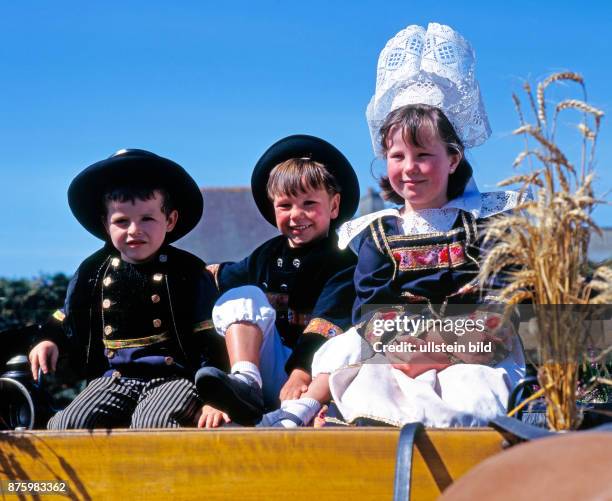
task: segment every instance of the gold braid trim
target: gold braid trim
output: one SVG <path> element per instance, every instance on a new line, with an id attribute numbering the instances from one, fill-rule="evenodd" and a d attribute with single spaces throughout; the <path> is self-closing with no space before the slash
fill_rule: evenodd
<path id="1" fill-rule="evenodd" d="M 214 327 L 214 324 L 212 320 L 207 320 L 195 324 L 193 329 L 193 333 L 211 329 L 215 328 Z"/>
<path id="2" fill-rule="evenodd" d="M 134 348 L 149 346 L 166 341 L 171 339 L 167 331 L 160 334 L 150 336 L 141 338 L 136 338 L 124 340 L 115 340 L 103 339 L 103 343 L 106 348 L 111 349 Z"/>
<path id="3" fill-rule="evenodd" d="M 308 324 L 303 333 L 314 333 L 322 335 L 326 338 L 330 338 L 342 333 L 342 329 L 336 325 L 322 318 L 313 318 Z"/>
<path id="4" fill-rule="evenodd" d="M 379 252 L 383 253 L 384 251 L 379 241 L 376 229 L 373 221 L 371 224 L 370 222 L 370 229 L 373 239 L 374 242 Z"/>
<path id="5" fill-rule="evenodd" d="M 388 256 L 391 260 L 393 264 L 394 268 L 392 280 L 395 280 L 398 270 L 398 264 L 395 259 L 392 251 L 389 244 L 382 222 L 382 218 L 378 218 L 377 222 L 381 237 L 383 241 L 386 252 Z M 382 249 L 381 252 L 385 252 Z"/>
<path id="6" fill-rule="evenodd" d="M 63 322 L 66 317 L 65 313 L 64 312 L 60 310 L 56 310 L 52 315 L 52 317 L 56 320 L 60 322 Z"/>

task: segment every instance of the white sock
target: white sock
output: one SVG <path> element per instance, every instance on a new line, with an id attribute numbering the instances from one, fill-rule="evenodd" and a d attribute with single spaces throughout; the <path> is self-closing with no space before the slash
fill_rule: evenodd
<path id="1" fill-rule="evenodd" d="M 315 399 L 306 397 L 294 400 L 286 400 L 281 403 L 281 409 L 295 415 L 301 419 L 306 426 L 314 418 L 321 408 L 321 404 Z M 298 425 L 292 421 L 287 419 L 285 419 L 280 422 L 284 427 L 289 428 L 297 427 Z"/>
<path id="2" fill-rule="evenodd" d="M 262 388 L 262 380 L 260 372 L 258 366 L 250 362 L 246 361 L 239 361 L 234 364 L 231 368 L 231 373 L 244 382 L 248 383 L 252 380 L 256 381 L 260 388 Z"/>

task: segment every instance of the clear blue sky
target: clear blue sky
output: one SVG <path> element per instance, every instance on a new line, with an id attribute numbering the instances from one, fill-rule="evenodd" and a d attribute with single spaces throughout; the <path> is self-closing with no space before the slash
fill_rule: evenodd
<path id="1" fill-rule="evenodd" d="M 123 147 L 145 148 L 180 162 L 202 186 L 248 185 L 253 164 L 272 141 L 293 133 L 309 133 L 325 138 L 339 147 L 355 165 L 363 189 L 375 185 L 369 170 L 373 155 L 363 111 L 374 90 L 377 56 L 387 40 L 405 26 L 433 21 L 451 25 L 469 39 L 477 52 L 477 71 L 494 135 L 486 144 L 470 152 L 480 189 L 489 189 L 512 173 L 511 164 L 522 144 L 509 134 L 518 123 L 510 96 L 528 77 L 532 82 L 554 71 L 569 69 L 582 73 L 587 81 L 590 102 L 612 113 L 612 4 L 607 1 L 473 2 L 441 1 L 312 1 L 305 2 L 251 1 L 212 2 L 200 1 L 31 1 L 3 2 L 0 8 L 0 179 L 2 183 L 0 241 L 0 276 L 31 276 L 41 272 L 71 271 L 100 244 L 77 224 L 67 207 L 66 188 L 79 170 Z M 612 187 L 612 117 L 606 117 L 600 138 L 598 190 L 601 194 Z M 597 209 L 596 219 L 601 225 L 612 226 L 612 207 Z"/>

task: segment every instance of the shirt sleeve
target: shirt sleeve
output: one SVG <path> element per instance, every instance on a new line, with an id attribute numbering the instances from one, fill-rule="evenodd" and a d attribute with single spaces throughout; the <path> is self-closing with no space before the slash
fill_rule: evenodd
<path id="1" fill-rule="evenodd" d="M 314 354 L 326 340 L 339 334 L 351 326 L 351 308 L 355 298 L 355 291 L 353 283 L 356 261 L 356 257 L 347 251 L 343 256 L 341 269 L 327 281 L 314 307 L 311 320 L 299 337 L 295 347 L 285 366 L 287 374 L 297 367 L 310 371 Z"/>
<path id="2" fill-rule="evenodd" d="M 250 260 L 250 256 L 238 262 L 225 262 L 218 265 L 218 268 L 214 274 L 217 285 L 220 293 L 223 293 L 233 288 L 248 285 L 250 277 L 249 270 Z"/>
<path id="3" fill-rule="evenodd" d="M 68 350 L 73 331 L 70 326 L 71 301 L 80 279 L 80 267 L 75 273 L 69 282 L 64 303 L 60 308 L 56 309 L 40 327 L 33 338 L 32 347 L 41 342 L 46 340 L 54 342 L 58 347 L 61 353 Z"/>
<path id="4" fill-rule="evenodd" d="M 87 334 L 82 331 L 83 325 L 79 328 L 77 318 L 85 318 L 88 308 L 84 301 L 91 298 L 91 281 L 89 275 L 89 258 L 79 266 L 69 282 L 63 306 L 54 311 L 40 327 L 33 340 L 32 347 L 41 342 L 47 340 L 54 342 L 58 347 L 60 357 L 67 359 L 70 367 L 81 376 L 86 377 L 87 343 Z"/>
<path id="5" fill-rule="evenodd" d="M 195 312 L 193 316 L 193 332 L 197 340 L 197 348 L 200 355 L 195 363 L 200 367 L 209 366 L 217 367 L 223 370 L 227 369 L 229 364 L 224 339 L 215 332 L 212 317 L 212 311 L 219 294 L 213 275 L 208 272 L 197 274 L 194 286 L 194 300 Z"/>

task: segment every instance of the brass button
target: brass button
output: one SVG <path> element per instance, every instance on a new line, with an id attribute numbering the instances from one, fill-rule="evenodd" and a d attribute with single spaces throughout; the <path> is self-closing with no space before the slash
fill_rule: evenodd
<path id="1" fill-rule="evenodd" d="M 111 277 L 105 277 L 103 280 L 103 284 L 108 287 L 112 282 L 112 281 Z"/>
<path id="2" fill-rule="evenodd" d="M 174 364 L 174 360 L 173 357 L 167 356 L 169 357 L 165 357 L 164 362 L 165 360 L 166 365 L 172 365 Z"/>
<path id="3" fill-rule="evenodd" d="M 112 334 L 113 330 L 113 327 L 110 325 L 106 325 L 104 328 L 104 334 L 108 336 L 108 335 Z"/>
<path id="4" fill-rule="evenodd" d="M 120 263 L 120 259 L 118 258 L 113 258 L 111 262 L 112 266 L 114 267 L 118 267 Z"/>
<path id="5" fill-rule="evenodd" d="M 157 294 L 155 294 L 151 296 L 151 301 L 154 303 L 159 303 L 161 299 L 159 295 Z"/>
<path id="6" fill-rule="evenodd" d="M 156 329 L 157 328 L 161 327 L 162 323 L 160 319 L 154 319 L 153 321 L 153 325 Z"/>
<path id="7" fill-rule="evenodd" d="M 277 265 L 279 268 L 283 266 L 283 260 L 282 258 L 278 258 L 277 261 Z"/>
<path id="8" fill-rule="evenodd" d="M 167 255 L 163 254 L 162 253 L 159 257 L 159 261 L 162 263 L 168 262 L 167 261 L 168 259 Z"/>
<path id="9" fill-rule="evenodd" d="M 106 309 L 111 307 L 111 303 L 110 299 L 104 299 L 102 303 L 102 307 Z"/>
<path id="10" fill-rule="evenodd" d="M 107 358 L 112 359 L 115 355 L 115 350 L 111 349 L 107 349 L 107 350 L 106 354 Z"/>
<path id="11" fill-rule="evenodd" d="M 299 268 L 301 264 L 300 260 L 296 258 L 297 259 L 294 259 L 292 263 L 295 268 Z"/>
<path id="12" fill-rule="evenodd" d="M 153 280 L 158 282 L 162 281 L 163 275 L 161 273 L 157 273 L 153 275 Z"/>

